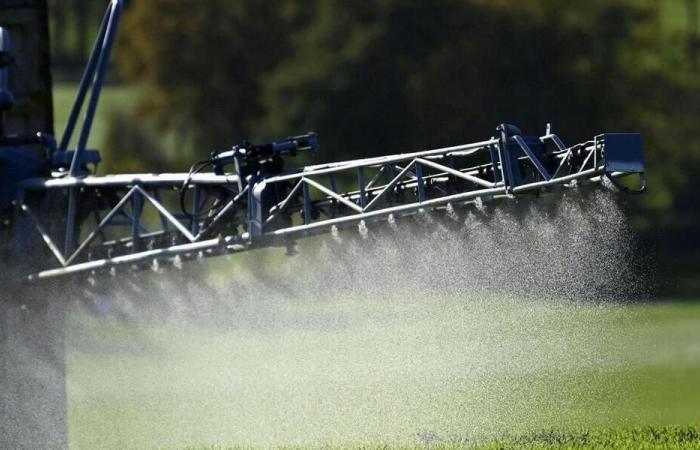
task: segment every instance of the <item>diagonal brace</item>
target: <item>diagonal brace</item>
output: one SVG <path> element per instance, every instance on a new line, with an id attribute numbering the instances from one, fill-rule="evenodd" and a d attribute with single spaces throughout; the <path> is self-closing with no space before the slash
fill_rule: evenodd
<path id="1" fill-rule="evenodd" d="M 433 161 L 420 158 L 415 160 L 422 164 L 433 168 L 437 170 L 443 171 L 450 174 L 454 176 L 479 185 L 489 188 L 495 187 L 494 183 L 489 182 L 480 178 L 473 176 L 443 165 L 433 162 Z"/>

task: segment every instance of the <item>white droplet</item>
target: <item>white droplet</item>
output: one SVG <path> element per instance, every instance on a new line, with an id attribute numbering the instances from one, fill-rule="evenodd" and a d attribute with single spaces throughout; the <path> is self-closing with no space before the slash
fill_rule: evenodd
<path id="1" fill-rule="evenodd" d="M 476 197 L 474 201 L 474 204 L 478 211 L 483 212 L 485 209 L 485 205 L 481 197 Z"/>
<path id="2" fill-rule="evenodd" d="M 389 214 L 388 218 L 387 219 L 389 226 L 390 224 L 391 229 L 395 231 L 398 230 L 398 226 L 396 222 L 395 216 L 393 214 Z"/>
<path id="3" fill-rule="evenodd" d="M 359 224 L 358 225 L 358 229 L 360 234 L 363 239 L 366 239 L 368 236 L 368 229 L 364 220 L 361 220 Z"/>
<path id="4" fill-rule="evenodd" d="M 455 210 L 452 204 L 448 203 L 446 206 L 446 211 L 447 215 L 450 219 L 455 220 L 455 221 L 459 219 L 458 215 Z"/>

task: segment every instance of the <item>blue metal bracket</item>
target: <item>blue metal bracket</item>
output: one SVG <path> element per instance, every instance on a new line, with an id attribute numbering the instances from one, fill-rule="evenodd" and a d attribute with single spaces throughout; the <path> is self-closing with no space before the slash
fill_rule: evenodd
<path id="1" fill-rule="evenodd" d="M 523 184 L 525 182 L 520 166 L 520 159 L 523 155 L 528 158 L 544 181 L 549 181 L 553 178 L 544 165 L 541 158 L 546 152 L 545 145 L 540 138 L 523 136 L 519 128 L 513 125 L 507 124 L 501 124 L 496 128 L 500 135 L 499 143 L 497 148 L 492 148 L 490 152 L 494 171 L 494 177 L 496 182 L 501 181 L 498 167 L 502 164 L 505 180 L 503 180 L 507 191 L 512 193 L 512 189 Z"/>
<path id="2" fill-rule="evenodd" d="M 602 135 L 604 146 L 603 155 L 604 159 L 605 175 L 613 185 L 623 192 L 633 194 L 640 194 L 646 192 L 647 188 L 647 181 L 643 156 L 643 145 L 641 135 L 636 133 L 611 133 Z M 613 175 L 613 173 L 634 174 L 639 174 L 640 178 L 640 187 L 636 189 L 632 189 L 620 183 Z M 598 137 L 596 137 L 596 144 L 597 146 Z"/>
<path id="3" fill-rule="evenodd" d="M 544 166 L 539 158 L 533 151 L 521 135 L 514 135 L 511 139 L 517 143 L 533 164 L 545 181 L 549 181 L 552 177 Z M 540 142 L 538 139 L 537 141 L 538 145 Z"/>
<path id="4" fill-rule="evenodd" d="M 643 173 L 645 170 L 643 155 L 643 145 L 641 135 L 636 133 L 610 133 L 603 135 L 603 140 L 605 145 L 604 152 L 605 167 L 607 172 L 639 173 Z"/>

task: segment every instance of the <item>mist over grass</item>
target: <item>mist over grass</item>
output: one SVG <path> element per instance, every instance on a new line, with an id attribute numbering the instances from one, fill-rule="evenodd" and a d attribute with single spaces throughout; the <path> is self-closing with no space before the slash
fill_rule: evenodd
<path id="1" fill-rule="evenodd" d="M 365 232 L 348 231 L 299 242 L 299 255 L 285 258 L 281 249 L 253 252 L 155 274 L 117 275 L 108 287 L 100 281 L 83 293 L 89 301 L 74 305 L 69 315 L 67 341 L 71 444 L 76 448 L 127 448 L 223 445 L 404 445 L 459 442 L 464 439 L 493 439 L 508 433 L 527 433 L 536 430 L 700 422 L 694 406 L 700 398 L 690 379 L 700 379 L 700 309 L 693 306 L 643 307 L 633 303 L 650 283 L 637 254 L 623 214 L 610 192 L 584 191 L 576 195 L 519 201 L 514 209 L 491 204 L 465 210 L 422 214 L 379 228 L 370 224 Z"/>

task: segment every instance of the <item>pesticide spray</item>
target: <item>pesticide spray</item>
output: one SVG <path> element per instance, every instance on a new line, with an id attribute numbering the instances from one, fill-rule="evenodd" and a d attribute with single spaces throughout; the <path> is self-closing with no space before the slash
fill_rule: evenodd
<path id="1" fill-rule="evenodd" d="M 471 441 L 541 427 L 548 423 L 571 425 L 602 396 L 615 396 L 615 389 L 601 375 L 601 368 L 623 366 L 636 356 L 628 351 L 635 336 L 617 329 L 623 313 L 610 315 L 611 307 L 640 298 L 648 285 L 623 213 L 611 193 L 599 189 L 560 199 L 532 199 L 507 210 L 490 203 L 466 210 L 450 207 L 443 212 L 392 221 L 380 230 L 361 224 L 357 232 L 341 232 L 300 242 L 297 257 L 285 257 L 279 252 L 267 251 L 168 272 L 119 277 L 109 292 L 86 289 L 87 302 L 72 305 L 67 338 L 71 441 L 77 448 L 209 445 L 427 444 Z"/>

